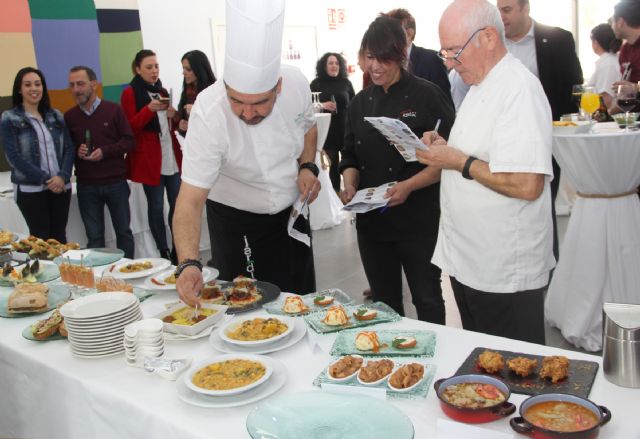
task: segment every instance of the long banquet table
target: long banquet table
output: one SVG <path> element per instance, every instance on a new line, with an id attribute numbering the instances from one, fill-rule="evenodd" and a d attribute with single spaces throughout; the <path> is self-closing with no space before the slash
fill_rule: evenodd
<path id="1" fill-rule="evenodd" d="M 179 439 L 248 438 L 245 423 L 248 413 L 261 402 L 227 409 L 204 409 L 185 404 L 177 397 L 175 383 L 126 365 L 124 355 L 99 359 L 83 359 L 72 357 L 67 340 L 36 342 L 21 337 L 22 329 L 39 319 L 34 316 L 21 318 L 0 318 L 0 437 L 4 438 L 97 439 L 130 438 Z M 599 357 L 416 321 L 405 318 L 399 322 L 374 326 L 380 328 L 430 329 L 437 333 L 436 357 L 426 360 L 437 366 L 436 379 L 452 375 L 471 351 L 477 346 L 545 355 L 565 355 L 570 358 L 602 362 Z M 336 335 L 319 336 L 313 332 L 288 349 L 268 354 L 286 364 L 288 377 L 284 387 L 271 397 L 316 389 L 311 382 L 330 361 L 329 351 Z M 623 388 L 611 384 L 604 378 L 600 367 L 590 395 L 593 401 L 610 409 L 613 415 L 612 421 L 601 429 L 601 438 L 638 439 L 640 435 L 636 420 L 640 390 Z M 426 399 L 408 400 L 387 399 L 410 418 L 415 428 L 415 439 L 435 438 L 437 420 L 445 418 L 432 387 Z M 205 339 L 181 341 L 166 341 L 165 355 L 172 358 L 192 357 L 196 360 L 217 354 Z M 176 300 L 175 292 L 159 292 L 141 304 L 145 317 L 152 316 L 164 308 L 164 303 Z M 512 433 L 507 418 L 479 426 L 485 430 Z M 513 394 L 510 400 L 518 405 L 527 396 Z M 8 295 L 11 289 L 2 287 L 0 295 Z"/>
<path id="2" fill-rule="evenodd" d="M 592 351 L 601 350 L 602 326 L 602 306 L 604 302 L 631 303 L 640 304 L 640 271 L 638 265 L 640 258 L 640 201 L 635 191 L 640 184 L 640 131 L 622 132 L 614 124 L 597 124 L 595 133 L 570 135 L 554 133 L 553 152 L 567 178 L 578 192 L 561 249 L 559 261 L 550 284 L 545 305 L 545 315 L 550 324 L 560 329 L 566 339 L 577 346 Z"/>

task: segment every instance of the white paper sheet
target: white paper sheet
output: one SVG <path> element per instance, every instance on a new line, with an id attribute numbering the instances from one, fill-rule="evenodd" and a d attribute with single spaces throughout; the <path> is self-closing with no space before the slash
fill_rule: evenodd
<path id="1" fill-rule="evenodd" d="M 294 229 L 294 224 L 298 216 L 302 214 L 304 218 L 308 221 L 309 217 L 309 208 L 308 204 L 309 196 L 307 198 L 301 201 L 299 197 L 297 199 L 292 208 L 288 224 L 288 234 L 295 239 L 302 242 L 308 246 L 310 246 L 310 238 L 308 234 L 303 233 L 298 230 Z"/>
<path id="2" fill-rule="evenodd" d="M 390 200 L 384 197 L 388 189 L 392 187 L 397 182 L 389 182 L 375 188 L 367 188 L 359 190 L 354 196 L 351 201 L 342 208 L 343 211 L 358 213 L 363 213 L 386 206 Z"/>
<path id="3" fill-rule="evenodd" d="M 407 162 L 413 162 L 418 161 L 415 153 L 415 149 L 428 150 L 427 146 L 413 133 L 405 123 L 398 119 L 386 117 L 365 117 L 364 119 L 375 127 L 385 138 L 390 141 Z"/>

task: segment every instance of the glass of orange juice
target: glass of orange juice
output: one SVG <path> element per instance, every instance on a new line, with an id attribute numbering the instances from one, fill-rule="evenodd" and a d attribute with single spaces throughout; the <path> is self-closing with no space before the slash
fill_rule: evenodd
<path id="1" fill-rule="evenodd" d="M 587 119 L 591 121 L 591 116 L 600 106 L 600 95 L 596 92 L 595 87 L 585 86 L 581 97 L 580 106 L 585 112 L 587 115 Z"/>
<path id="2" fill-rule="evenodd" d="M 92 267 L 88 267 L 84 266 L 86 267 L 81 267 L 82 271 L 81 270 L 82 276 L 81 274 L 82 280 L 82 286 L 86 288 L 93 288 L 95 285 L 95 280 L 93 271 Z"/>

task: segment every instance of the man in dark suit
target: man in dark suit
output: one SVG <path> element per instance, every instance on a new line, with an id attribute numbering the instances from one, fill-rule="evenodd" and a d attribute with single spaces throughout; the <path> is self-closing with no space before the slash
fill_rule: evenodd
<path id="1" fill-rule="evenodd" d="M 577 84 L 582 84 L 584 80 L 582 70 L 575 49 L 575 44 L 572 34 L 564 29 L 539 24 L 531 19 L 529 0 L 497 0 L 497 6 L 500 12 L 505 28 L 506 44 L 509 52 L 517 58 L 535 75 L 539 78 L 549 102 L 554 120 L 559 120 L 561 114 L 577 112 L 577 107 L 572 101 L 572 85 Z M 557 260 L 559 255 L 555 209 L 555 201 L 558 191 L 560 176 L 560 169 L 555 159 L 553 159 L 554 178 L 551 184 L 554 233 L 554 255 Z"/>
<path id="2" fill-rule="evenodd" d="M 446 68 L 443 63 L 437 56 L 436 51 L 417 46 L 413 43 L 416 33 L 416 23 L 414 18 L 407 9 L 400 8 L 389 11 L 385 15 L 400 21 L 406 35 L 407 41 L 407 47 L 409 62 L 409 71 L 416 76 L 420 77 L 434 83 L 440 87 L 447 97 L 451 98 L 450 84 Z"/>

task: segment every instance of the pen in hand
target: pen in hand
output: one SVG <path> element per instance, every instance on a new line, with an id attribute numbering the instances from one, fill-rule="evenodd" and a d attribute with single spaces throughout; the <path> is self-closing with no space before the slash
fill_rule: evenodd
<path id="1" fill-rule="evenodd" d="M 434 142 L 437 138 L 438 134 L 438 130 L 441 123 L 441 119 L 438 119 L 437 121 L 434 129 L 431 136 L 431 142 Z"/>

